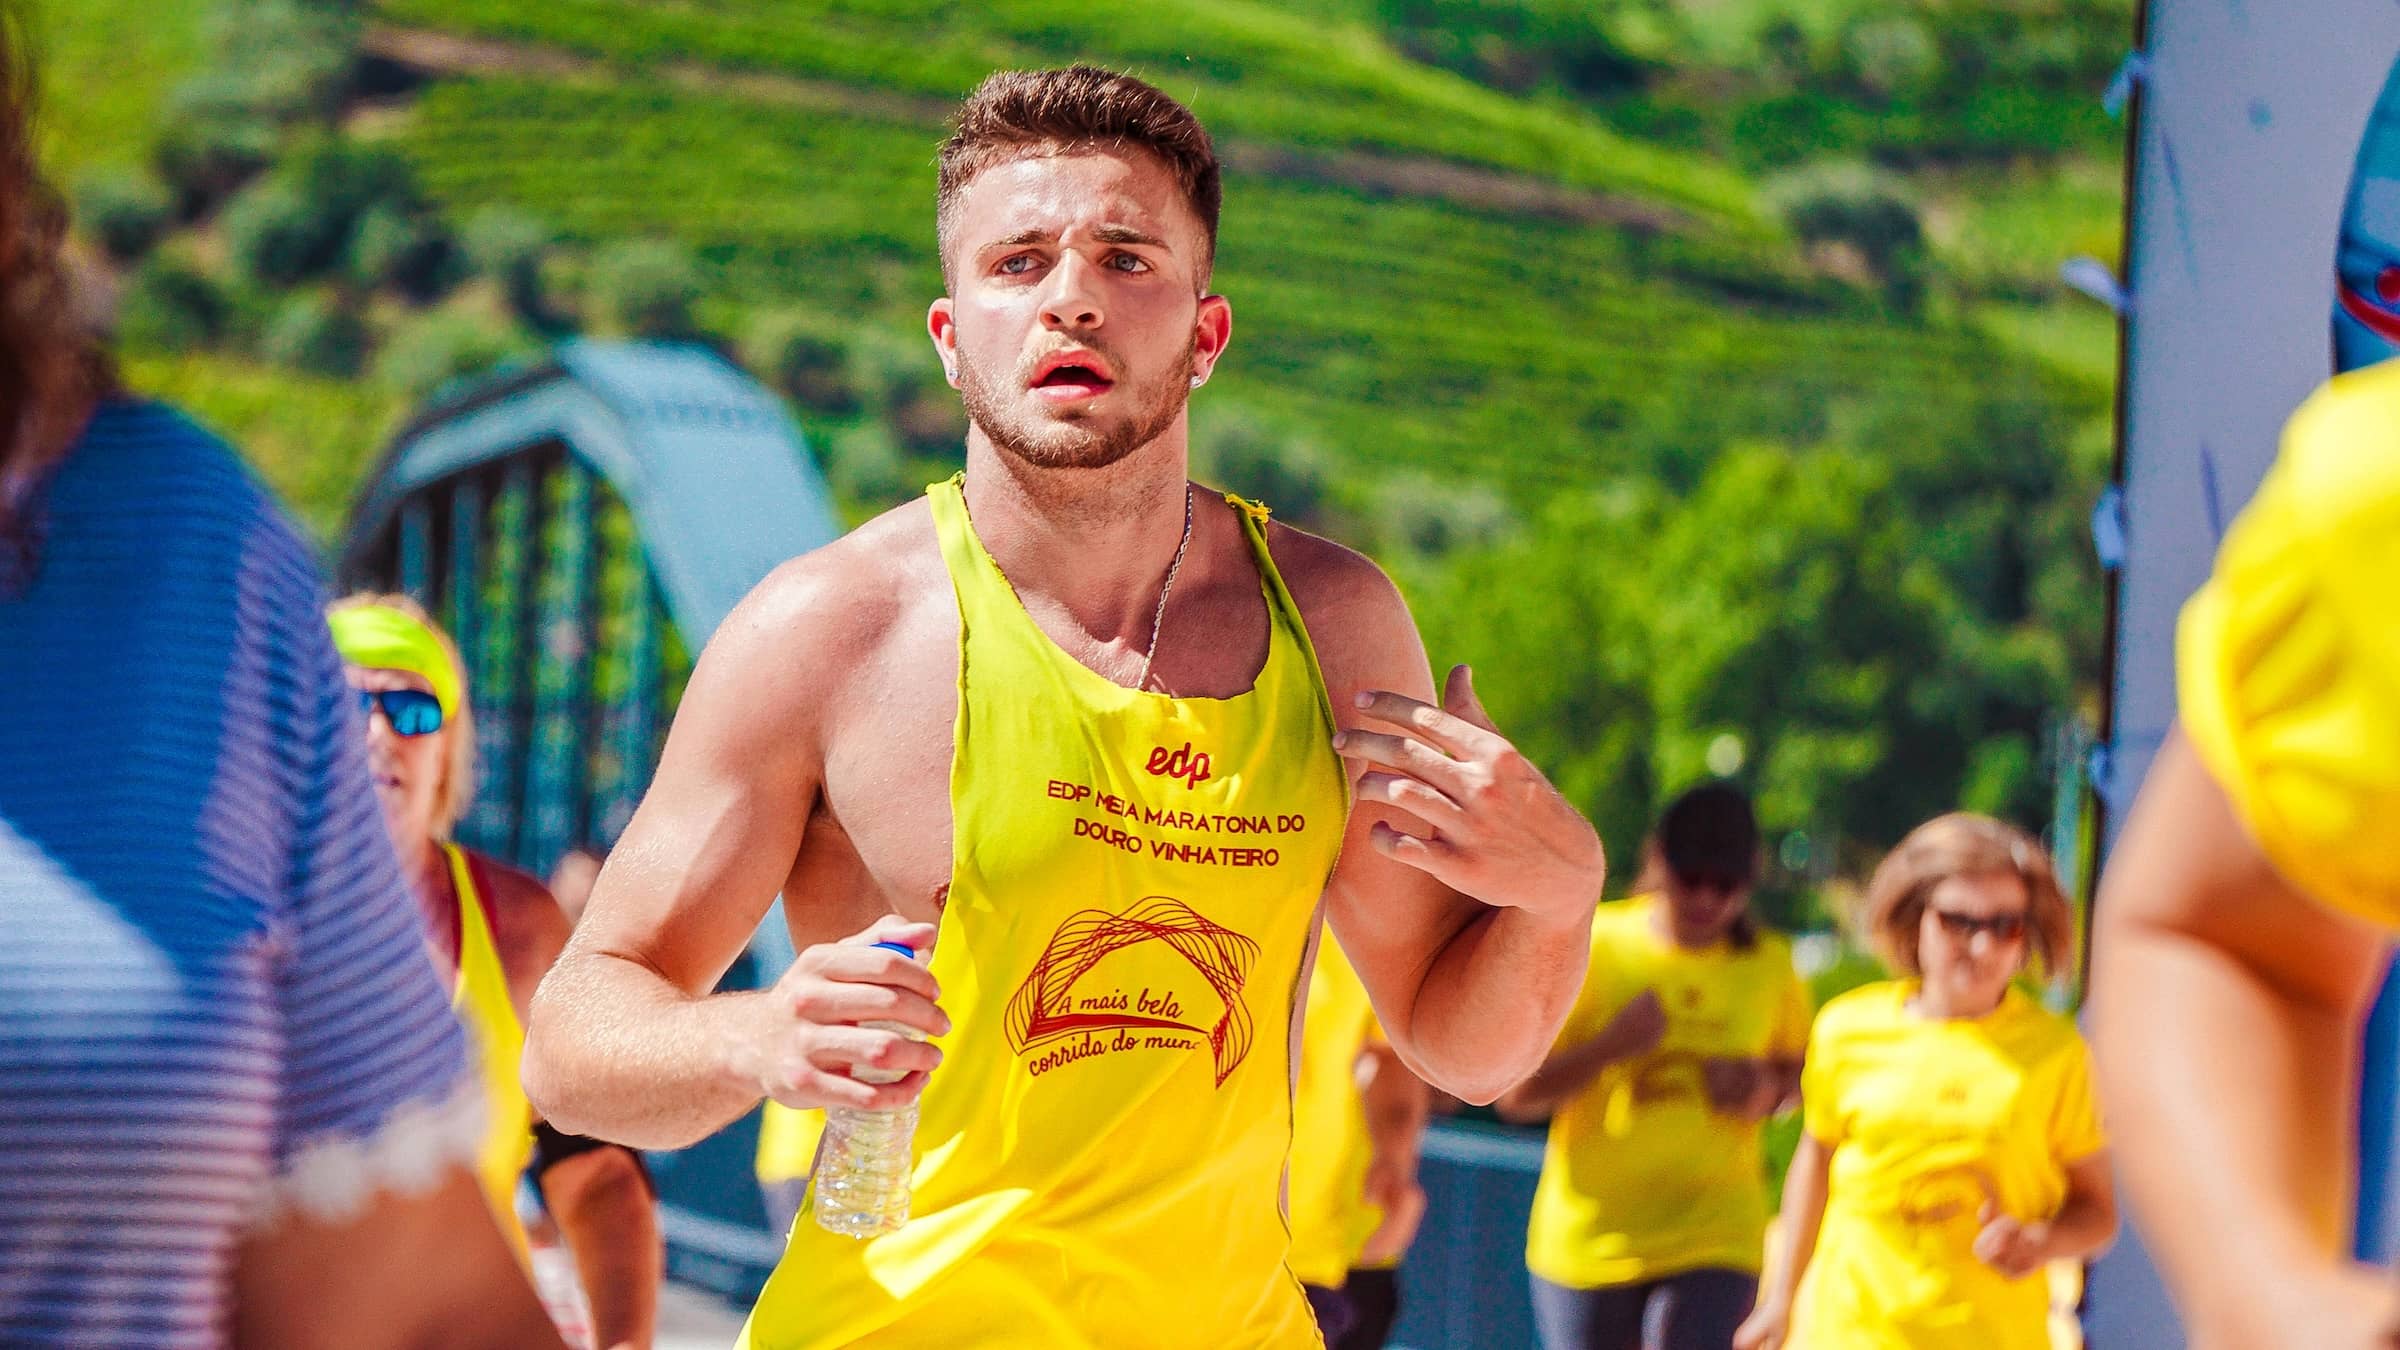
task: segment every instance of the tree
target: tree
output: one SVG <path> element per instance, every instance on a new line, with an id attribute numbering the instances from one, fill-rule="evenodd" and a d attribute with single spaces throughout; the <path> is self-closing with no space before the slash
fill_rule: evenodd
<path id="1" fill-rule="evenodd" d="M 163 234 L 171 219 L 172 199 L 163 184 L 143 173 L 118 170 L 97 172 L 81 181 L 75 194 L 75 217 L 111 260 L 119 264 L 132 263 L 145 256 Z"/>
<path id="2" fill-rule="evenodd" d="M 538 324 L 546 320 L 548 307 L 543 288 L 543 264 L 556 242 L 555 233 L 545 222 L 525 211 L 501 204 L 479 208 L 467 221 L 462 236 L 464 251 L 473 271 L 498 285 L 511 308 L 525 321 Z"/>
<path id="3" fill-rule="evenodd" d="M 694 333 L 693 307 L 704 291 L 697 263 L 681 245 L 665 239 L 630 239 L 611 244 L 593 258 L 588 280 L 603 313 L 620 332 L 639 337 L 684 337 Z"/>

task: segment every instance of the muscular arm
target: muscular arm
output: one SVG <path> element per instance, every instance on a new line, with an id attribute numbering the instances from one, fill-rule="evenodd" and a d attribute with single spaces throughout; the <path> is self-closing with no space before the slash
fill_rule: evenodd
<path id="1" fill-rule="evenodd" d="M 1395 1051 L 1429 1084 L 1472 1102 L 1486 1103 L 1537 1068 L 1580 988 L 1587 962 L 1590 920 L 1605 874 L 1598 837 L 1540 773 L 1495 734 L 1479 727 L 1475 759 L 1452 758 L 1393 732 L 1397 705 L 1384 699 L 1371 717 L 1358 698 L 1381 690 L 1429 706 L 1435 697 L 1423 645 L 1396 588 L 1370 563 L 1321 540 L 1278 529 L 1276 552 L 1315 639 L 1356 792 L 1342 855 L 1327 892 L 1327 918 L 1367 987 Z M 1444 806 L 1400 809 L 1414 791 L 1371 754 L 1415 756 L 1428 773 L 1441 771 Z M 1475 719 L 1481 710 L 1456 672 L 1447 706 Z"/>
<path id="2" fill-rule="evenodd" d="M 537 1110 L 561 1129 L 645 1148 L 680 1148 L 724 1126 L 770 1092 L 793 1106 L 844 1104 L 884 1109 L 912 1101 L 938 1051 L 856 1022 L 889 1019 L 939 1034 L 933 982 L 920 965 L 871 947 L 811 948 L 773 990 L 711 995 L 791 872 L 821 777 L 820 734 L 833 683 L 857 656 L 843 644 L 872 641 L 844 619 L 838 601 L 853 579 L 812 557 L 781 568 L 724 621 L 694 670 L 650 790 L 600 875 L 585 917 L 533 1001 L 524 1064 L 524 1084 Z M 910 1071 L 898 1082 L 872 1087 L 848 1076 L 856 1063 Z M 891 922 L 876 934 L 922 947 L 932 941 L 929 927 Z"/>
<path id="3" fill-rule="evenodd" d="M 2357 1346 L 2389 1300 L 2386 1282 L 2346 1262 L 2359 1042 L 2366 1010 L 2387 955 L 2379 934 L 2296 893 L 2258 851 L 2205 767 L 2178 732 L 2162 749 L 2117 845 L 2099 899 L 2093 987 L 2096 1064 L 2127 1187 L 2150 1244 L 2203 1346 Z"/>

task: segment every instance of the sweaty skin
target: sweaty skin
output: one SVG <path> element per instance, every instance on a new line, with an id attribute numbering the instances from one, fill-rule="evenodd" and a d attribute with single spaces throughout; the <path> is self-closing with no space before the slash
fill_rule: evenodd
<path id="1" fill-rule="evenodd" d="M 648 1147 L 682 1146 L 723 1125 L 767 1094 L 798 1108 L 911 1101 L 940 1060 L 937 1048 L 859 1023 L 891 1020 L 937 1036 L 948 1026 L 925 968 L 865 942 L 931 943 L 953 864 L 948 785 L 957 702 L 960 620 L 926 503 L 919 499 L 774 572 L 719 628 L 693 674 L 652 788 L 598 881 L 588 914 L 535 1000 L 524 1069 L 529 1096 L 559 1127 Z M 965 495 L 977 534 L 1039 629 L 1092 671 L 1132 686 L 1152 655 L 1150 687 L 1182 696 L 1231 696 L 1250 686 L 1269 650 L 1269 615 L 1236 509 L 1187 483 L 1187 397 L 1219 359 L 1232 333 L 1229 302 L 1205 292 L 1206 234 L 1167 170 L 1141 150 L 1042 154 L 987 169 L 966 188 L 929 333 L 972 412 Z M 1316 644 L 1357 797 L 1324 911 L 1360 973 L 1394 1048 L 1417 1075 L 1458 1097 L 1487 1102 L 1538 1064 L 1580 985 L 1605 862 L 1593 828 L 1485 719 L 1462 667 L 1438 700 L 1415 625 L 1389 578 L 1353 551 L 1276 524 L 1268 544 Z M 779 891 L 800 959 L 772 991 L 709 995 Z M 1191 535 L 1153 646 L 1152 620 L 1188 515 Z M 856 1066 L 909 1071 L 890 1086 L 855 1081 Z"/>

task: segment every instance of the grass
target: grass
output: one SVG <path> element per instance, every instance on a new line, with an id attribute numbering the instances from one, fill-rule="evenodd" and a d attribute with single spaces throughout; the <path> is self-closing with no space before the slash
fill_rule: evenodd
<path id="1" fill-rule="evenodd" d="M 1793 285 L 1787 246 L 1755 224 L 1750 183 L 1715 159 L 1628 141 L 1567 104 L 1515 99 L 1406 60 L 1378 35 L 1371 0 L 1316 0 L 1313 15 L 1247 2 L 1165 7 L 1138 24 L 1050 0 L 967 9 L 920 0 L 379 0 L 378 19 L 582 52 L 607 64 L 606 82 L 486 76 L 436 82 L 388 129 L 454 221 L 488 202 L 528 207 L 588 245 L 641 234 L 674 237 L 696 248 L 714 281 L 706 310 L 736 332 L 745 314 L 800 303 L 887 343 L 919 342 L 923 303 L 940 288 L 932 257 L 930 159 L 941 130 L 928 114 L 996 65 L 1087 57 L 1147 71 L 1229 136 L 1285 145 L 1431 156 L 1666 202 L 1729 228 L 1650 240 L 1409 197 L 1371 199 L 1332 184 L 1238 176 L 1229 186 L 1218 281 L 1237 304 L 1237 342 L 1201 413 L 1236 412 L 1326 448 L 1346 490 L 1367 491 L 1395 472 L 1486 482 L 1524 505 L 1559 487 L 1624 473 L 1683 473 L 1727 442 L 1821 435 L 1851 403 L 2069 376 L 2078 388 L 2105 387 L 2114 359 L 2105 318 L 2053 300 L 2056 259 L 2102 221 L 2113 234 L 2115 183 L 2084 165 L 1936 182 L 1936 257 L 1969 283 L 1965 321 L 1936 325 L 1890 317 L 1825 285 Z M 398 414 L 393 395 L 219 356 L 151 356 L 133 362 L 136 379 L 222 425 L 321 532 L 333 528 L 359 468 Z M 102 89 L 56 128 L 61 163 L 135 162 L 165 90 L 201 55 L 195 7 L 85 0 L 55 32 L 54 88 Z M 848 112 L 789 106 L 659 78 L 664 61 L 804 79 Z M 1735 32 L 1749 33 L 1762 5 L 1690 2 Z M 116 51 L 156 53 L 138 80 L 105 78 Z M 1791 0 L 1813 28 L 1854 0 Z"/>
<path id="2" fill-rule="evenodd" d="M 1137 71 L 1191 104 L 1218 135 L 1325 150 L 1360 149 L 1420 155 L 1498 168 L 1677 206 L 1715 224 L 1761 231 L 1746 182 L 1718 164 L 1625 138 L 1571 109 L 1528 103 L 1404 59 L 1368 25 L 1286 13 L 1272 5 L 1229 0 L 1209 5 L 1153 6 L 1132 24 L 1118 11 L 1051 0 L 1013 0 L 967 8 L 928 0 L 753 0 L 737 8 L 718 4 L 652 5 L 632 0 L 385 0 L 378 12 L 389 21 L 549 45 L 609 59 L 633 70 L 669 60 L 783 74 L 943 100 L 955 99 L 994 68 L 1081 59 Z"/>
<path id="3" fill-rule="evenodd" d="M 2005 348 L 2041 362 L 2100 391 L 2113 387 L 2117 371 L 2117 318 L 2097 303 L 2078 296 L 2049 305 L 1993 303 L 1979 307 L 1970 313 L 1970 323 Z"/>
<path id="4" fill-rule="evenodd" d="M 1875 391 L 2012 377 L 2007 357 L 1974 331 L 1918 327 L 1864 311 L 1760 309 L 1657 274 L 1636 243 L 1614 232 L 1490 215 L 1419 199 L 1369 200 L 1329 186 L 1248 180 L 1228 193 L 1217 283 L 1236 302 L 1237 336 L 1225 374 L 1212 393 L 1308 431 L 1355 466 L 1411 467 L 1472 475 L 1525 496 L 1600 473 L 1646 467 L 1634 428 L 1684 418 L 1683 402 L 1720 404 L 1747 435 L 1779 435 L 1823 412 L 1817 389 Z M 912 341 L 939 280 L 933 266 L 927 133 L 909 124 L 772 107 L 655 84 L 592 86 L 511 77 L 452 81 L 429 89 L 399 142 L 436 198 L 458 216 L 486 203 L 540 204 L 569 235 L 589 241 L 649 233 L 683 239 L 711 263 L 722 297 L 749 305 L 801 302 Z"/>
<path id="5" fill-rule="evenodd" d="M 245 360 L 204 353 L 127 355 L 122 362 L 125 381 L 135 392 L 173 403 L 235 446 L 319 540 L 330 542 L 338 532 L 346 506 L 371 457 L 397 425 L 403 410 L 397 400 L 368 383 L 307 376 Z"/>
<path id="6" fill-rule="evenodd" d="M 2122 188 L 2121 166 L 2110 160 L 2077 156 L 2046 168 L 1928 177 L 1928 232 L 1936 254 L 1946 269 L 1971 287 L 2039 294 L 2057 292 L 2059 265 L 2077 255 L 2090 255 L 2114 265 L 2120 253 Z"/>
<path id="7" fill-rule="evenodd" d="M 36 0 L 33 24 L 43 46 L 45 97 L 41 114 L 44 159 L 48 172 L 62 188 L 70 188 L 81 174 L 95 168 L 131 168 L 146 164 L 167 94 L 204 60 L 208 51 L 199 5 L 175 0 Z"/>

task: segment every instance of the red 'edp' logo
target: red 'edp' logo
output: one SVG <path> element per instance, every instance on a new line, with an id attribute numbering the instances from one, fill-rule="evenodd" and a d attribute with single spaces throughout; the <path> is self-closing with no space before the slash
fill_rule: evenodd
<path id="1" fill-rule="evenodd" d="M 1189 742 L 1171 752 L 1162 746 L 1153 749 L 1146 764 L 1146 769 L 1150 774 L 1183 780 L 1189 788 L 1211 777 L 1209 755 L 1205 752 L 1194 752 Z"/>

